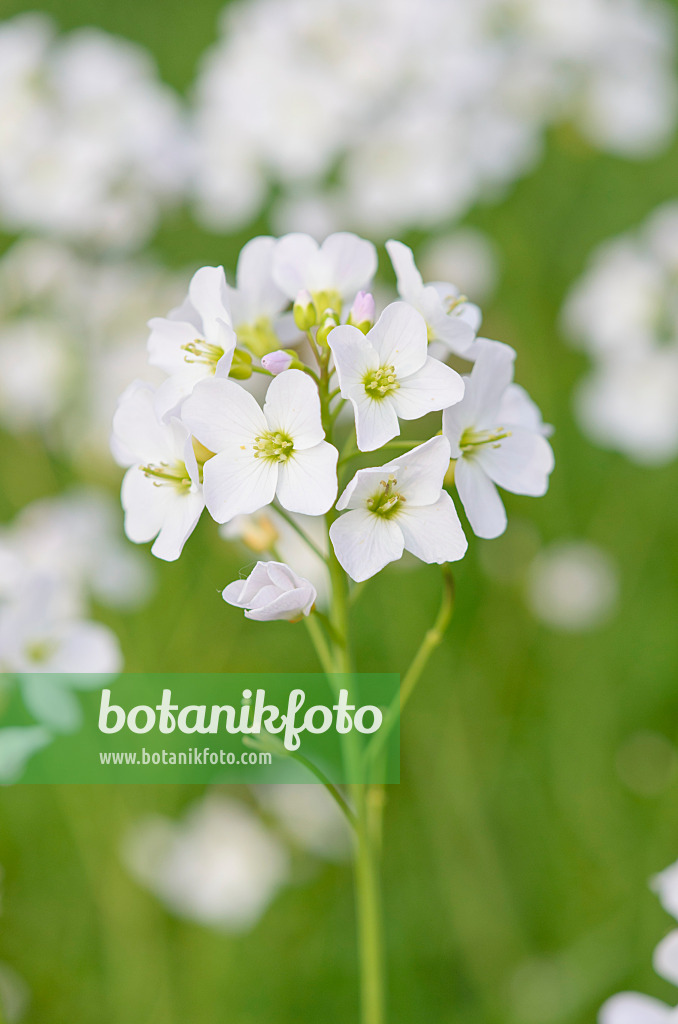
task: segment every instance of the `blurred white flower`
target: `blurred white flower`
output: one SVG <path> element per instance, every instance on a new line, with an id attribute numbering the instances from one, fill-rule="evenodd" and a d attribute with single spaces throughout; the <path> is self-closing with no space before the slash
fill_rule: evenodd
<path id="1" fill-rule="evenodd" d="M 351 849 L 351 834 L 345 818 L 335 802 L 322 785 L 312 784 L 293 784 L 263 785 L 256 787 L 256 795 L 262 807 L 274 817 L 292 842 L 313 855 L 331 862 L 342 862 L 348 859 Z"/>
<path id="2" fill-rule="evenodd" d="M 427 326 L 422 315 L 406 302 L 396 302 L 388 305 L 367 335 L 351 325 L 339 325 L 329 335 L 328 342 L 333 354 L 342 397 L 351 401 L 355 412 L 357 443 L 361 451 L 375 450 L 400 433 L 399 419 L 412 420 L 459 402 L 464 394 L 464 385 L 458 373 L 440 361 L 428 355 Z"/>
<path id="3" fill-rule="evenodd" d="M 274 279 L 275 255 L 278 243 L 276 239 L 268 236 L 260 236 L 252 239 L 245 244 L 239 254 L 236 270 L 236 287 L 227 286 L 228 302 L 238 341 L 256 355 L 261 356 L 278 348 L 281 341 L 292 341 L 299 333 L 290 317 L 284 317 L 280 315 L 289 302 L 289 297 L 278 285 Z"/>
<path id="4" fill-rule="evenodd" d="M 619 597 L 619 572 L 613 558 L 598 546 L 586 541 L 560 541 L 547 546 L 537 555 L 529 569 L 527 583 L 527 602 L 534 616 L 553 628 L 568 632 L 593 630 L 607 621 L 614 611 Z"/>
<path id="5" fill-rule="evenodd" d="M 478 301 L 489 298 L 495 289 L 499 275 L 498 256 L 496 248 L 489 236 L 475 228 L 465 227 L 434 238 L 422 247 L 420 263 L 427 278 L 434 281 L 456 281 L 464 293 Z"/>
<path id="6" fill-rule="evenodd" d="M 0 221 L 10 230 L 30 229 L 103 247 L 139 245 L 151 235 L 163 207 L 177 200 L 186 183 L 191 146 L 177 95 L 159 81 L 151 56 L 141 47 L 93 28 L 84 28 L 60 37 L 52 20 L 44 14 L 25 14 L 0 24 Z"/>
<path id="7" fill-rule="evenodd" d="M 582 429 L 594 443 L 619 450 L 638 463 L 652 465 L 670 461 L 678 452 L 678 243 L 678 202 L 661 205 L 636 232 L 607 242 L 594 251 L 586 271 L 572 289 L 563 309 L 564 328 L 574 342 L 588 351 L 593 360 L 593 369 L 578 385 L 574 397 L 575 413 Z"/>
<path id="8" fill-rule="evenodd" d="M 309 581 L 297 575 L 288 565 L 275 561 L 259 561 L 246 579 L 233 582 L 224 589 L 222 596 L 227 603 L 243 609 L 247 618 L 258 621 L 268 621 L 279 620 L 296 621 L 311 613 L 317 597 L 315 589 Z"/>
<path id="9" fill-rule="evenodd" d="M 24 1018 L 30 1003 L 30 991 L 24 979 L 8 964 L 0 961 L 0 1011 L 7 1024 L 19 1024 Z"/>
<path id="10" fill-rule="evenodd" d="M 145 543 L 154 539 L 152 553 L 163 560 L 172 561 L 178 558 L 186 541 L 195 528 L 205 505 L 199 467 L 190 434 L 181 421 L 175 418 L 166 423 L 159 419 L 156 408 L 156 394 L 150 385 L 137 381 L 132 383 L 122 395 L 113 420 L 112 451 L 120 465 L 129 467 L 122 483 L 121 499 L 125 515 L 125 531 L 129 539 L 136 543 Z"/>
<path id="11" fill-rule="evenodd" d="M 373 576 L 391 562 L 400 559 L 405 549 L 426 563 L 442 563 L 461 559 L 466 551 L 467 543 L 451 498 L 441 487 L 449 464 L 449 444 L 444 437 L 437 436 L 384 466 L 359 470 L 338 500 L 337 510 L 350 510 L 334 521 L 330 529 L 330 538 L 339 562 L 352 579 L 359 583 Z"/>
<path id="12" fill-rule="evenodd" d="M 204 464 L 205 499 L 210 513 L 217 522 L 224 523 L 237 515 L 251 513 L 271 503 L 275 496 L 288 511 L 321 516 L 332 506 L 337 490 L 336 469 L 338 450 L 324 440 L 317 389 L 309 377 L 299 370 L 287 370 L 271 380 L 262 411 L 255 399 L 234 381 L 212 379 L 200 383 L 183 406 L 182 417 L 199 442 L 218 454 Z"/>
<path id="13" fill-rule="evenodd" d="M 578 0 L 560 5 L 552 0 L 486 0 L 482 3 L 396 0 L 252 0 L 228 5 L 223 14 L 220 39 L 205 56 L 197 81 L 194 120 L 198 154 L 193 188 L 200 218 L 211 230 L 238 227 L 251 220 L 275 190 L 271 213 L 281 231 L 286 223 L 322 235 L 345 224 L 383 238 L 403 228 L 438 227 L 530 169 L 540 156 L 544 132 L 552 122 L 573 121 L 595 146 L 631 157 L 652 155 L 669 141 L 676 120 L 675 33 L 669 5 L 628 0 Z"/>
<path id="14" fill-rule="evenodd" d="M 181 917 L 219 930 L 240 932 L 254 927 L 289 876 L 288 856 L 285 849 L 245 805 L 228 797 L 212 794 L 190 806 L 180 822 L 157 816 L 140 821 L 128 834 L 123 844 L 123 859 L 136 879 L 164 902 L 171 911 Z"/>
<path id="15" fill-rule="evenodd" d="M 462 401 L 443 412 L 443 433 L 450 443 L 451 455 L 455 461 L 454 482 L 474 533 L 479 537 L 494 538 L 504 532 L 507 523 L 506 514 L 497 486 L 516 494 L 541 496 L 547 492 L 549 476 L 554 466 L 553 452 L 544 435 L 545 431 L 538 409 L 521 388 L 513 383 L 513 367 L 515 352 L 507 345 L 483 339 L 476 342 L 476 362 L 470 375 L 465 378 L 466 390 Z"/>

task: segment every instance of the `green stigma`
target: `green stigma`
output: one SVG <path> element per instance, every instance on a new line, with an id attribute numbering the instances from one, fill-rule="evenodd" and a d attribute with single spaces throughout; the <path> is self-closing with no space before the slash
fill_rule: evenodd
<path id="1" fill-rule="evenodd" d="M 387 365 L 374 370 L 368 371 L 364 376 L 363 381 L 365 392 L 369 397 L 376 400 L 380 400 L 393 394 L 400 386 L 396 376 L 395 369 L 393 365 Z"/>
<path id="2" fill-rule="evenodd" d="M 367 507 L 371 513 L 384 517 L 389 517 L 395 514 L 401 505 L 406 500 L 401 494 L 396 491 L 397 481 L 396 477 L 390 475 L 388 479 L 380 481 L 379 488 L 374 495 L 367 499 Z"/>
<path id="3" fill-rule="evenodd" d="M 141 472 L 148 478 L 152 480 L 155 486 L 171 485 L 179 489 L 187 489 L 191 487 L 192 483 L 190 476 L 183 462 L 178 461 L 172 464 L 161 462 L 157 464 L 148 464 L 140 467 Z"/>
<path id="4" fill-rule="evenodd" d="M 511 432 L 502 427 L 498 427 L 493 430 L 482 430 L 478 431 L 472 428 L 467 428 L 462 434 L 459 445 L 463 452 L 471 453 L 478 448 L 488 444 L 495 448 L 500 448 L 502 440 L 511 436 Z"/>
<path id="5" fill-rule="evenodd" d="M 268 431 L 257 437 L 254 444 L 254 457 L 274 462 L 286 462 L 294 453 L 294 443 L 292 438 L 280 431 Z"/>
<path id="6" fill-rule="evenodd" d="M 212 344 L 203 339 L 195 339 L 194 341 L 189 342 L 182 346 L 182 350 L 187 354 L 183 357 L 186 363 L 201 363 L 214 369 L 224 354 L 224 350 L 220 347 Z"/>

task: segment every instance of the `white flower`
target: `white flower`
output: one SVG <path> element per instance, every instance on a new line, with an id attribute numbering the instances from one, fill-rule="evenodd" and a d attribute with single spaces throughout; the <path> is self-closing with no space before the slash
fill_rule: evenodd
<path id="1" fill-rule="evenodd" d="M 411 421 L 459 402 L 464 394 L 464 385 L 460 375 L 443 363 L 429 356 L 426 323 L 421 315 L 405 302 L 395 302 L 386 307 L 376 324 L 365 336 L 354 326 L 342 325 L 334 328 L 327 339 L 333 354 L 342 397 L 350 400 L 355 410 L 357 442 L 361 451 L 372 451 L 400 433 L 399 418 Z"/>
<path id="2" fill-rule="evenodd" d="M 280 317 L 281 313 L 289 303 L 288 296 L 278 287 L 273 278 L 273 262 L 278 240 L 268 236 L 260 236 L 249 240 L 240 252 L 236 270 L 236 287 L 226 286 L 232 321 L 239 342 L 258 357 L 280 348 L 280 341 L 292 341 L 298 333 L 290 317 Z"/>
<path id="3" fill-rule="evenodd" d="M 151 550 L 156 557 L 169 561 L 178 559 L 186 541 L 196 526 L 205 505 L 196 457 L 190 436 L 185 426 L 176 417 L 165 423 L 159 419 L 155 406 L 155 394 L 151 386 L 136 381 L 122 395 L 113 422 L 112 451 L 120 465 L 129 467 L 122 484 L 121 499 L 125 514 L 125 531 L 129 539 L 136 543 L 144 543 L 156 538 Z"/>
<path id="4" fill-rule="evenodd" d="M 237 515 L 251 513 L 271 503 L 275 495 L 287 511 L 319 516 L 328 511 L 336 497 L 337 483 L 336 474 L 337 450 L 324 440 L 318 394 L 310 377 L 298 370 L 288 370 L 271 380 L 262 412 L 255 398 L 233 381 L 216 379 L 201 382 L 183 406 L 182 417 L 199 442 L 217 454 L 204 465 L 205 500 L 210 513 L 217 522 L 225 523 Z"/>
<path id="5" fill-rule="evenodd" d="M 398 292 L 401 298 L 414 307 L 425 318 L 429 342 L 441 342 L 449 352 L 468 358 L 473 358 L 471 349 L 481 322 L 481 314 L 479 308 L 465 299 L 454 285 L 441 282 L 436 282 L 425 285 L 415 263 L 411 249 L 399 241 L 386 241 L 386 248 L 396 273 Z"/>
<path id="6" fill-rule="evenodd" d="M 527 599 L 534 616 L 553 628 L 569 632 L 593 630 L 608 621 L 614 611 L 619 595 L 619 572 L 616 564 L 608 553 L 596 545 L 585 541 L 560 541 L 547 546 L 537 555 L 529 569 L 527 584 Z"/>
<path id="7" fill-rule="evenodd" d="M 599 1024 L 676 1024 L 678 1020 L 678 1010 L 647 996 L 633 993 L 621 993 L 613 997 L 604 1004 L 599 1015 Z"/>
<path id="8" fill-rule="evenodd" d="M 461 559 L 466 551 L 467 543 L 451 498 L 442 488 L 444 475 L 449 465 L 449 445 L 444 437 L 437 436 L 384 466 L 358 470 L 337 503 L 337 510 L 350 509 L 331 525 L 330 536 L 337 558 L 347 573 L 357 582 L 370 578 L 391 562 L 400 558 L 406 549 L 426 563 L 442 563 Z"/>
<path id="9" fill-rule="evenodd" d="M 506 528 L 506 513 L 496 486 L 517 494 L 540 496 L 548 489 L 548 478 L 554 466 L 553 451 L 544 436 L 544 429 L 538 410 L 521 387 L 512 383 L 515 352 L 508 346 L 482 339 L 477 342 L 477 358 L 471 374 L 466 379 L 466 391 L 462 402 L 443 413 L 443 431 L 450 443 L 451 455 L 455 460 L 455 484 L 472 528 L 477 536 L 488 538 L 499 536 Z"/>
<path id="10" fill-rule="evenodd" d="M 316 590 L 309 581 L 299 576 L 286 564 L 274 561 L 259 561 L 246 580 L 235 581 L 224 589 L 222 596 L 227 603 L 245 609 L 245 616 L 253 620 L 262 621 L 284 620 L 295 621 L 310 614 L 317 597 Z"/>
<path id="11" fill-rule="evenodd" d="M 377 265 L 376 249 L 372 243 L 351 233 L 341 232 L 330 235 L 320 246 L 315 240 L 307 235 L 296 233 L 285 235 L 278 242 L 275 250 L 273 272 L 276 283 L 289 298 L 294 300 L 300 291 L 306 290 L 312 295 L 319 318 L 328 307 L 340 313 L 343 304 L 354 299 L 358 291 L 367 289 L 376 271 Z"/>
<path id="12" fill-rule="evenodd" d="M 287 784 L 260 785 L 256 787 L 256 796 L 267 813 L 274 816 L 285 833 L 295 845 L 324 860 L 340 863 L 349 859 L 351 851 L 351 835 L 346 819 L 324 787 L 313 783 Z"/>
<path id="13" fill-rule="evenodd" d="M 123 858 L 135 877 L 162 900 L 177 916 L 227 931 L 242 931 L 254 926 L 288 877 L 289 865 L 285 849 L 246 805 L 224 796 L 213 793 L 192 805 L 181 822 L 155 815 L 140 821 L 127 836 L 123 848 Z"/>
<path id="14" fill-rule="evenodd" d="M 156 397 L 156 405 L 159 415 L 163 416 L 174 413 L 199 380 L 213 376 L 228 377 L 236 344 L 236 336 L 231 325 L 224 271 L 222 267 L 203 267 L 195 273 L 190 283 L 188 296 L 183 304 L 166 318 L 155 318 L 150 321 L 151 332 L 148 343 L 150 365 L 160 367 L 169 377 L 159 388 Z"/>

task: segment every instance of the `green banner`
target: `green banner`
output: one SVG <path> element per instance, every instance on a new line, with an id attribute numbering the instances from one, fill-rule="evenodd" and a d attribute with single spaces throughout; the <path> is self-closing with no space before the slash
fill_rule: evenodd
<path id="1" fill-rule="evenodd" d="M 0 783 L 57 784 L 169 784 L 314 782 L 338 784 L 399 782 L 399 676 L 392 674 L 280 674 L 126 673 L 116 676 L 48 673 L 0 676 Z"/>

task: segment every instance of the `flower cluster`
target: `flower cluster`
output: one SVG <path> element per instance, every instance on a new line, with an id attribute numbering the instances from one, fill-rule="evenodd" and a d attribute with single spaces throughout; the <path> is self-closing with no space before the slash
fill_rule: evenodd
<path id="1" fill-rule="evenodd" d="M 186 186 L 188 168 L 185 155 L 187 135 L 177 96 L 158 80 L 152 58 L 139 46 L 94 28 L 81 29 L 59 39 L 53 21 L 44 14 L 30 13 L 0 23 L 0 219 L 9 231 L 28 229 L 98 246 L 129 246 L 144 243 L 154 229 L 163 206 L 177 199 Z"/>
<path id="2" fill-rule="evenodd" d="M 122 655 L 117 638 L 110 628 L 90 618 L 92 601 L 118 609 L 136 607 L 148 597 L 150 582 L 147 569 L 118 535 L 115 510 L 108 497 L 96 491 L 76 491 L 58 498 L 43 499 L 25 507 L 12 523 L 0 529 L 0 698 L 8 686 L 19 685 L 23 702 L 37 724 L 29 726 L 0 727 L 0 781 L 12 781 L 29 755 L 49 742 L 54 732 L 67 731 L 80 722 L 79 702 L 72 690 L 98 684 L 98 673 L 116 673 L 122 668 Z M 54 674 L 47 683 L 45 673 Z"/>
<path id="3" fill-rule="evenodd" d="M 194 121 L 198 150 L 194 189 L 200 217 L 208 229 L 240 227 L 253 219 L 268 198 L 270 183 L 276 184 L 275 214 L 278 231 L 300 226 L 318 234 L 346 224 L 379 237 L 408 228 L 434 227 L 463 213 L 485 195 L 492 195 L 531 168 L 541 155 L 545 130 L 551 122 L 570 121 L 598 148 L 633 157 L 652 154 L 668 142 L 675 122 L 674 31 L 667 6 L 628 0 L 573 0 L 565 4 L 547 0 L 459 0 L 406 2 L 346 0 L 248 0 L 225 8 L 220 39 L 205 56 L 197 77 Z"/>
<path id="4" fill-rule="evenodd" d="M 649 465 L 665 463 L 678 455 L 678 203 L 673 202 L 656 209 L 638 231 L 608 241 L 593 253 L 589 267 L 573 288 L 564 307 L 564 326 L 568 334 L 591 356 L 594 366 L 575 393 L 575 410 L 583 430 L 596 443 L 619 450 L 638 463 Z"/>
<path id="5" fill-rule="evenodd" d="M 193 275 L 185 302 L 165 317 L 150 320 L 149 359 L 167 375 L 158 387 L 135 380 L 122 395 L 114 418 L 112 448 L 117 461 L 127 468 L 122 489 L 126 533 L 133 542 L 153 541 L 153 553 L 166 560 L 177 559 L 205 508 L 215 521 L 253 538 L 253 547 L 274 559 L 257 565 L 249 579 L 226 587 L 223 597 L 257 620 L 308 616 L 317 601 L 317 587 L 282 561 L 276 549 L 277 531 L 271 516 L 280 517 L 303 539 L 319 564 L 337 562 L 353 581 L 364 582 L 408 551 L 426 563 L 448 563 L 462 558 L 468 545 L 449 489 L 453 481 L 474 533 L 493 538 L 505 531 L 506 515 L 497 487 L 523 495 L 544 495 L 554 459 L 539 412 L 524 390 L 512 381 L 515 352 L 509 346 L 477 337 L 481 312 L 450 283 L 425 284 L 407 247 L 393 240 L 387 244 L 401 296 L 377 314 L 370 288 L 378 263 L 373 244 L 350 233 L 337 233 L 318 245 L 310 236 L 258 237 L 246 244 L 239 257 L 235 285 L 228 284 L 223 268 L 204 267 Z M 400 439 L 402 423 L 422 419 L 429 437 L 420 441 Z M 330 537 L 318 542 L 306 524 L 322 517 Z M 465 378 L 444 360 L 450 356 L 471 369 Z M 265 390 L 258 398 L 252 381 L 262 382 Z"/>
<path id="6" fill-rule="evenodd" d="M 656 999 L 636 993 L 626 992 L 613 996 L 603 1007 L 599 1016 L 599 1024 L 670 1024 L 678 1019 L 678 1007 L 671 1007 Z M 653 963 L 657 973 L 673 985 L 678 985 L 678 930 L 673 930 L 660 942 L 655 951 Z M 674 864 L 654 878 L 652 885 L 658 895 L 663 908 L 674 917 L 678 919 L 678 864 Z"/>

